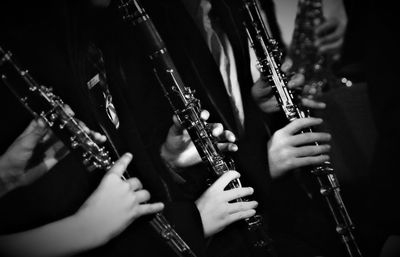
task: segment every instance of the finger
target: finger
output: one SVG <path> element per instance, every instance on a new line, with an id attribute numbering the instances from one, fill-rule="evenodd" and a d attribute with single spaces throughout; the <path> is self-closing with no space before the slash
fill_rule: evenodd
<path id="1" fill-rule="evenodd" d="M 274 91 L 272 87 L 264 79 L 260 78 L 254 84 L 251 89 L 251 93 L 254 99 L 259 103 L 266 101 L 272 97 L 273 97 Z"/>
<path id="2" fill-rule="evenodd" d="M 294 146 L 304 145 L 316 142 L 326 142 L 331 140 L 331 136 L 329 133 L 321 132 L 305 132 L 307 133 L 303 133 L 293 136 L 289 141 L 289 143 Z"/>
<path id="3" fill-rule="evenodd" d="M 76 115 L 75 114 L 74 112 L 68 104 L 64 104 L 64 109 L 66 112 L 68 114 L 72 116 Z"/>
<path id="4" fill-rule="evenodd" d="M 294 134 L 298 132 L 303 129 L 308 128 L 312 126 L 320 125 L 323 121 L 322 119 L 318 118 L 299 118 L 301 119 L 297 119 L 291 122 L 287 125 L 281 129 L 282 132 L 290 134 Z"/>
<path id="5" fill-rule="evenodd" d="M 320 38 L 321 39 L 316 40 L 315 45 L 318 48 L 322 47 L 326 45 L 333 44 L 339 42 L 340 42 L 339 46 L 342 45 L 343 41 L 343 35 L 340 33 L 335 32 L 335 33 L 330 34 Z"/>
<path id="6" fill-rule="evenodd" d="M 44 155 L 43 162 L 47 167 L 47 169 L 51 169 L 54 166 L 61 160 L 67 156 L 70 152 L 68 148 L 60 141 L 58 141 L 52 145 L 45 151 Z"/>
<path id="7" fill-rule="evenodd" d="M 38 127 L 41 128 L 45 128 L 46 126 L 44 122 L 41 118 L 40 118 L 36 120 L 32 120 L 29 124 L 21 134 L 20 137 L 22 137 L 32 133 L 34 131 L 38 129 Z"/>
<path id="8" fill-rule="evenodd" d="M 102 134 L 90 129 L 89 128 L 84 122 L 78 119 L 76 119 L 76 120 L 80 126 L 83 130 L 85 132 L 95 141 L 98 143 L 103 143 L 107 140 L 106 136 L 102 135 Z"/>
<path id="9" fill-rule="evenodd" d="M 202 110 L 200 114 L 200 118 L 205 121 L 207 121 L 209 119 L 210 115 L 210 113 L 206 110 Z"/>
<path id="10" fill-rule="evenodd" d="M 132 190 L 133 191 L 141 190 L 143 187 L 143 186 L 139 179 L 134 177 L 135 178 L 131 178 L 126 181 L 130 186 L 130 187 Z"/>
<path id="11" fill-rule="evenodd" d="M 223 200 L 227 201 L 231 201 L 248 196 L 253 194 L 254 193 L 254 189 L 250 187 L 240 187 L 242 188 L 237 188 L 231 189 L 226 191 L 224 195 Z"/>
<path id="12" fill-rule="evenodd" d="M 163 210 L 164 208 L 164 204 L 162 203 L 153 203 L 149 204 L 142 204 L 138 206 L 136 210 L 133 209 L 132 212 L 139 216 L 151 214 L 159 212 Z"/>
<path id="13" fill-rule="evenodd" d="M 303 74 L 298 73 L 294 75 L 288 83 L 288 87 L 291 89 L 296 88 L 303 85 L 305 80 L 305 78 Z"/>
<path id="14" fill-rule="evenodd" d="M 319 37 L 329 32 L 330 31 L 332 31 L 340 25 L 338 20 L 331 18 L 333 19 L 328 19 L 326 20 L 315 28 L 314 33 L 317 37 Z"/>
<path id="15" fill-rule="evenodd" d="M 264 102 L 259 105 L 260 109 L 265 113 L 271 113 L 278 112 L 280 110 L 280 106 L 279 106 L 278 102 L 275 97 L 271 97 L 270 99 Z"/>
<path id="16" fill-rule="evenodd" d="M 229 130 L 225 130 L 223 134 L 223 139 L 225 139 L 227 141 L 232 143 L 236 141 L 236 138 L 234 133 Z"/>
<path id="17" fill-rule="evenodd" d="M 75 118 L 75 119 L 78 123 L 80 127 L 81 127 L 84 132 L 89 133 L 90 133 L 90 130 L 83 121 L 80 120 Z"/>
<path id="18" fill-rule="evenodd" d="M 302 157 L 315 156 L 328 153 L 330 151 L 331 147 L 330 145 L 325 144 L 323 145 L 304 146 L 295 149 L 295 155 L 298 157 Z"/>
<path id="19" fill-rule="evenodd" d="M 46 134 L 47 130 L 46 126 L 45 126 L 43 121 L 32 121 L 24 131 L 18 138 L 15 142 L 19 142 L 20 147 L 23 147 L 28 149 L 33 149 L 43 137 Z"/>
<path id="20" fill-rule="evenodd" d="M 270 89 L 271 87 L 267 81 L 268 81 L 268 78 L 265 78 L 261 77 L 254 83 L 253 88 L 255 89 L 259 89 L 257 90 L 264 89 Z"/>
<path id="21" fill-rule="evenodd" d="M 311 156 L 307 157 L 297 158 L 293 161 L 293 168 L 297 168 L 316 165 L 320 165 L 327 161 L 329 161 L 330 158 L 329 155 L 319 155 L 317 156 Z"/>
<path id="22" fill-rule="evenodd" d="M 19 185 L 22 186 L 26 186 L 31 184 L 48 172 L 49 170 L 47 166 L 44 162 L 41 162 L 40 164 L 28 170 L 24 175 L 19 182 Z"/>
<path id="23" fill-rule="evenodd" d="M 342 45 L 343 45 L 343 39 L 341 39 L 337 41 L 332 43 L 328 44 L 321 45 L 318 49 L 318 51 L 322 54 L 333 53 L 337 53 Z"/>
<path id="24" fill-rule="evenodd" d="M 240 175 L 237 171 L 231 170 L 230 170 L 217 179 L 210 188 L 212 190 L 216 190 L 223 191 L 225 188 L 231 181 L 240 177 Z"/>
<path id="25" fill-rule="evenodd" d="M 245 211 L 234 213 L 228 216 L 227 220 L 228 224 L 230 224 L 240 220 L 246 219 L 251 217 L 255 215 L 256 213 L 257 212 L 253 209 Z"/>
<path id="26" fill-rule="evenodd" d="M 214 124 L 210 124 L 212 132 L 212 135 L 217 138 L 218 138 L 223 134 L 224 130 L 223 125 L 220 123 L 212 123 Z"/>
<path id="27" fill-rule="evenodd" d="M 133 194 L 134 197 L 136 201 L 136 203 L 141 203 L 149 201 L 151 196 L 150 193 L 146 190 L 142 189 L 142 190 L 135 191 Z"/>
<path id="28" fill-rule="evenodd" d="M 259 204 L 255 201 L 241 201 L 243 202 L 238 202 L 232 203 L 228 205 L 228 213 L 231 214 L 239 212 L 247 211 L 248 210 L 255 209 L 258 205 Z"/>
<path id="29" fill-rule="evenodd" d="M 302 98 L 301 101 L 303 106 L 308 108 L 311 109 L 325 109 L 326 107 L 326 103 L 313 100 L 313 99 L 306 98 Z"/>
<path id="30" fill-rule="evenodd" d="M 317 47 L 327 43 L 331 43 L 343 38 L 343 37 L 345 30 L 345 25 L 341 24 L 339 20 L 335 19 L 330 19 L 332 20 L 327 20 L 327 21 L 316 28 L 315 31 L 316 39 L 314 45 Z"/>
<path id="31" fill-rule="evenodd" d="M 230 143 L 218 143 L 217 146 L 220 151 L 225 152 L 236 152 L 238 150 L 238 146 L 236 144 Z"/>
<path id="32" fill-rule="evenodd" d="M 253 90 L 254 91 L 254 95 L 257 95 L 256 99 L 259 101 L 265 101 L 269 99 L 273 98 L 274 94 L 273 88 L 265 84 L 267 86 L 259 87 Z"/>
<path id="33" fill-rule="evenodd" d="M 121 177 L 125 171 L 132 159 L 132 155 L 129 153 L 125 153 L 114 165 L 109 171 L 109 173 L 113 173 Z"/>
<path id="34" fill-rule="evenodd" d="M 311 86 L 311 85 L 306 88 L 305 86 L 303 90 L 303 95 L 307 97 L 306 98 L 313 100 L 314 100 L 315 95 L 320 91 L 322 90 L 320 86 L 314 86 L 316 85 Z"/>
<path id="35" fill-rule="evenodd" d="M 98 143 L 102 143 L 106 142 L 107 138 L 106 136 L 102 135 L 102 134 L 95 131 L 90 130 L 89 133 L 90 137 L 95 141 Z"/>
<path id="36" fill-rule="evenodd" d="M 173 118 L 173 124 L 174 124 L 179 127 L 180 127 L 180 123 L 177 115 L 173 115 L 172 120 Z"/>
<path id="37" fill-rule="evenodd" d="M 292 59 L 288 58 L 284 61 L 284 62 L 281 67 L 281 70 L 285 73 L 289 72 L 290 68 L 293 66 L 293 62 Z"/>
<path id="38" fill-rule="evenodd" d="M 174 135 L 181 135 L 183 130 L 182 126 L 181 125 L 177 116 L 175 115 L 174 114 L 172 118 L 173 120 L 173 124 L 170 129 L 171 133 Z"/>
<path id="39" fill-rule="evenodd" d="M 234 133 L 229 130 L 225 130 L 217 137 L 219 142 L 223 142 L 227 141 L 232 143 L 236 141 L 236 137 L 235 137 Z"/>
<path id="40" fill-rule="evenodd" d="M 56 136 L 52 130 L 48 129 L 46 129 L 46 131 L 45 135 L 41 138 L 40 142 L 44 144 L 53 144 L 58 141 L 60 141 L 58 137 Z"/>

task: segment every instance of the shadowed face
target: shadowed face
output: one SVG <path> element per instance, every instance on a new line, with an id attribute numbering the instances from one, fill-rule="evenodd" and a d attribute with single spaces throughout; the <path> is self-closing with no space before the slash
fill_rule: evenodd
<path id="1" fill-rule="evenodd" d="M 182 2 L 185 6 L 187 10 L 194 20 L 200 30 L 206 35 L 206 31 L 208 31 L 212 29 L 211 22 L 209 15 L 212 8 L 211 0 L 181 0 Z"/>

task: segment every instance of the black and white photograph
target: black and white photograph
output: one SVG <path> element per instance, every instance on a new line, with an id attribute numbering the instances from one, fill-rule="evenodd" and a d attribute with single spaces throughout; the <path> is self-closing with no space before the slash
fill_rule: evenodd
<path id="1" fill-rule="evenodd" d="M 378 257 L 400 257 L 400 169 L 400 129 L 399 70 L 398 9 L 395 1 L 356 0 L 1 0 L 0 9 L 0 257 Z"/>

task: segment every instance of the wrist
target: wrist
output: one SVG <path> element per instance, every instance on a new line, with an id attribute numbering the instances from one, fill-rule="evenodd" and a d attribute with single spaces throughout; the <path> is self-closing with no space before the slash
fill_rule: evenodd
<path id="1" fill-rule="evenodd" d="M 76 224 L 76 228 L 78 232 L 76 235 L 79 239 L 78 240 L 83 247 L 89 249 L 95 248 L 107 243 L 111 237 L 104 233 L 102 229 L 102 225 L 95 221 L 90 213 L 87 213 L 84 209 L 80 209 L 76 214 L 70 218 L 74 220 L 71 224 Z"/>
<path id="2" fill-rule="evenodd" d="M 177 166 L 173 161 L 169 161 L 170 159 L 166 153 L 166 150 L 162 148 L 166 147 L 164 145 L 164 143 L 161 147 L 160 154 L 160 156 L 163 162 L 169 173 L 172 177 L 174 181 L 180 184 L 182 184 L 186 182 L 186 180 L 181 176 L 178 174 L 182 172 L 182 168 L 177 167 Z"/>
<path id="3" fill-rule="evenodd" d="M 211 236 L 208 230 L 207 228 L 206 230 L 207 225 L 206 222 L 206 218 L 203 212 L 202 211 L 202 203 L 201 198 L 195 201 L 195 205 L 200 215 L 201 222 L 203 230 L 203 234 L 205 238 L 207 238 Z"/>

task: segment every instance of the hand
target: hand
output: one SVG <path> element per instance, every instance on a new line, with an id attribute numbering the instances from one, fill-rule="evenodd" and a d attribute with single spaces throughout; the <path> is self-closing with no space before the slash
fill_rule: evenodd
<path id="1" fill-rule="evenodd" d="M 278 102 L 273 91 L 273 89 L 263 78 L 259 78 L 255 83 L 251 89 L 252 96 L 254 100 L 262 111 L 265 113 L 271 113 L 278 112 L 280 109 Z"/>
<path id="2" fill-rule="evenodd" d="M 173 124 L 169 130 L 166 141 L 161 148 L 161 157 L 173 167 L 177 167 L 182 168 L 191 166 L 201 162 L 201 158 L 187 131 L 182 128 L 176 116 L 173 116 Z M 208 123 L 214 137 L 218 139 L 218 148 L 222 151 L 237 151 L 238 147 L 234 143 L 236 139 L 232 132 L 224 129 L 222 124 L 218 123 Z M 207 121 L 210 115 L 208 111 L 203 110 L 201 113 L 201 120 Z"/>
<path id="3" fill-rule="evenodd" d="M 35 148 L 40 141 L 50 140 L 51 136 L 44 122 L 40 119 L 36 121 L 32 121 L 29 125 L 23 132 L 12 144 L 0 158 L 0 184 L 3 184 L 0 188 L 0 196 L 1 196 L 19 187 L 28 185 L 34 182 L 55 165 L 58 161 L 59 157 L 57 153 L 61 151 L 63 147 L 63 144 L 59 142 L 54 144 L 46 151 L 44 160 L 39 164 L 27 170 L 27 166 L 33 154 Z"/>
<path id="4" fill-rule="evenodd" d="M 65 146 L 47 127 L 43 120 L 39 119 L 31 122 L 25 130 L 12 144 L 0 158 L 0 197 L 13 190 L 19 187 L 26 186 L 31 184 L 41 177 L 47 172 L 69 153 L 68 149 Z M 28 169 L 27 166 L 33 155 L 34 151 L 39 143 L 51 145 L 44 151 L 44 156 L 40 163 Z M 94 131 L 92 131 L 82 122 L 78 120 L 85 132 L 89 134 L 97 143 L 105 143 L 106 137 Z M 74 115 L 73 111 L 66 105 L 64 106 L 69 114 Z"/>
<path id="5" fill-rule="evenodd" d="M 74 117 L 74 118 L 78 123 L 84 131 L 84 132 L 88 134 L 91 139 L 95 141 L 98 144 L 102 144 L 107 141 L 107 137 L 95 131 L 88 128 L 84 122 Z M 65 104 L 64 105 L 64 109 L 69 115 L 74 116 L 75 116 L 75 114 L 73 110 L 71 109 L 69 105 Z"/>
<path id="6" fill-rule="evenodd" d="M 252 195 L 254 191 L 251 187 L 243 188 L 237 188 L 228 190 L 224 190 L 231 181 L 240 177 L 239 173 L 235 171 L 229 171 L 221 176 L 216 182 L 208 188 L 196 202 L 196 205 L 200 213 L 203 225 L 205 237 L 208 237 L 219 232 L 229 225 L 239 220 L 245 219 L 255 215 L 256 211 L 254 210 L 258 204 L 256 201 L 242 202 L 231 202 L 236 199 Z"/>
<path id="7" fill-rule="evenodd" d="M 342 46 L 344 42 L 344 35 L 346 30 L 347 24 L 347 17 L 340 19 L 336 17 L 327 18 L 327 19 L 316 27 L 314 32 L 316 37 L 314 44 L 315 46 L 321 54 L 330 54 L 334 60 L 338 60 L 340 57 L 340 51 Z"/>
<path id="8" fill-rule="evenodd" d="M 119 234 L 135 220 L 141 216 L 161 211 L 163 208 L 163 203 L 158 203 L 146 204 L 145 202 L 149 200 L 150 196 L 149 192 L 143 189 L 140 181 L 136 178 L 131 178 L 125 181 L 121 178 L 132 158 L 132 154 L 124 154 L 106 174 L 98 187 L 87 200 L 78 211 L 76 215 L 85 230 L 91 238 L 95 237 L 95 240 L 98 245 L 105 243 L 112 238 Z"/>
<path id="9" fill-rule="evenodd" d="M 265 113 L 273 113 L 279 111 L 280 109 L 279 105 L 272 88 L 263 78 L 259 78 L 253 86 L 251 90 L 252 96 L 255 101 L 258 105 L 261 110 Z M 291 77 L 287 85 L 289 89 L 294 90 L 305 90 L 308 88 L 304 84 L 304 75 L 297 73 Z M 301 97 L 301 103 L 304 107 L 314 109 L 323 109 L 326 107 L 326 103 L 320 102 L 308 97 Z M 288 73 L 293 64 L 291 60 L 287 59 L 282 65 L 281 68 L 284 73 Z"/>
<path id="10" fill-rule="evenodd" d="M 329 160 L 329 155 L 326 154 L 330 151 L 330 145 L 324 143 L 329 141 L 331 139 L 331 135 L 327 133 L 317 132 L 310 132 L 297 134 L 300 130 L 321 124 L 323 120 L 315 118 L 301 118 L 293 121 L 280 130 L 276 131 L 268 143 L 268 156 L 270 171 L 272 178 L 276 178 L 281 176 L 294 169 L 310 165 L 317 165 Z M 313 144 L 315 142 L 321 143 L 318 146 Z"/>
<path id="11" fill-rule="evenodd" d="M 300 73 L 295 73 L 297 74 L 292 75 L 290 80 L 288 83 L 288 88 L 294 91 L 301 91 L 296 94 L 300 99 L 302 106 L 309 109 L 322 109 L 326 108 L 326 104 L 322 102 L 315 100 L 314 98 L 319 92 L 314 89 L 316 88 L 309 85 L 305 84 L 305 79 L 304 75 Z M 289 58 L 287 58 L 281 67 L 282 71 L 288 74 L 293 65 L 293 61 Z"/>

